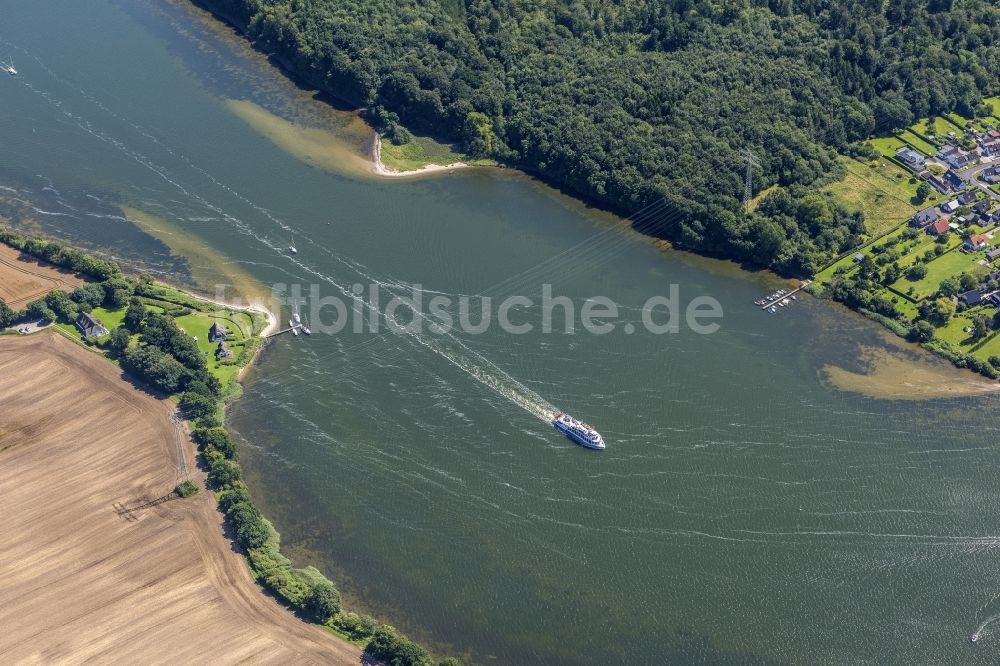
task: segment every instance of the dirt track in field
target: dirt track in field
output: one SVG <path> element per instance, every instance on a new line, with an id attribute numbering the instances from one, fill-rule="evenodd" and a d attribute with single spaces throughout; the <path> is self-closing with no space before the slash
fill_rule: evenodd
<path id="1" fill-rule="evenodd" d="M 210 493 L 204 490 L 192 498 L 171 500 L 145 509 L 121 511 L 170 494 L 178 479 L 177 442 L 170 403 L 156 399 L 123 380 L 115 365 L 53 333 L 41 333 L 26 337 L 0 336 L 0 628 L 0 663 L 232 663 L 237 662 L 359 664 L 360 651 L 299 620 L 263 593 L 251 578 L 244 560 L 223 535 L 221 519 Z M 205 480 L 193 466 L 194 445 L 185 436 L 179 440 L 197 484 Z"/>
<path id="2" fill-rule="evenodd" d="M 86 283 L 72 273 L 30 258 L 22 258 L 20 251 L 0 243 L 0 297 L 15 311 L 23 309 L 26 304 L 45 295 L 54 288 L 69 291 Z"/>

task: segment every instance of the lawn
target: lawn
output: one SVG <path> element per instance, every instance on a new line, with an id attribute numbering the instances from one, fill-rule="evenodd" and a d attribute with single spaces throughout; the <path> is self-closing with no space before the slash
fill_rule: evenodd
<path id="1" fill-rule="evenodd" d="M 961 313 L 950 319 L 946 326 L 936 329 L 935 333 L 935 337 L 952 345 L 957 349 L 961 349 L 968 352 L 967 348 L 977 342 L 972 339 L 970 334 L 964 331 L 967 328 L 971 328 L 973 324 L 972 318 L 964 313 Z"/>
<path id="2" fill-rule="evenodd" d="M 936 136 L 942 140 L 947 136 L 949 132 L 957 132 L 956 127 L 951 123 L 940 117 L 936 117 L 933 125 L 929 127 L 927 118 L 922 119 L 912 126 L 913 131 L 924 136 Z"/>
<path id="3" fill-rule="evenodd" d="M 869 143 L 880 153 L 886 157 L 895 158 L 895 154 L 898 149 L 907 146 L 904 142 L 898 138 L 894 137 L 883 137 L 870 140 Z"/>
<path id="4" fill-rule="evenodd" d="M 928 271 L 925 277 L 916 281 L 910 281 L 905 276 L 891 286 L 898 291 L 909 294 L 909 288 L 913 287 L 912 299 L 921 300 L 926 298 L 937 291 L 942 281 L 950 277 L 958 276 L 975 268 L 981 258 L 981 253 L 966 254 L 956 248 L 926 264 Z M 962 240 L 954 234 L 950 234 L 949 247 L 955 248 L 961 244 Z"/>
<path id="5" fill-rule="evenodd" d="M 944 115 L 944 118 L 952 123 L 956 127 L 953 129 L 960 138 L 965 131 L 967 123 L 971 122 L 978 127 L 973 121 L 964 118 L 956 113 L 949 113 Z M 980 126 L 979 129 L 983 129 Z"/>
<path id="6" fill-rule="evenodd" d="M 843 158 L 848 172 L 843 180 L 828 185 L 823 188 L 849 209 L 863 212 L 868 232 L 873 236 L 879 236 L 915 214 L 919 208 L 914 203 L 917 185 L 908 183 L 910 175 L 890 162 L 884 168 L 878 163 L 865 164 L 848 158 Z"/>
<path id="7" fill-rule="evenodd" d="M 918 151 L 928 156 L 932 155 L 937 152 L 937 148 L 912 132 L 913 131 L 905 130 L 898 137 Z"/>
<path id="8" fill-rule="evenodd" d="M 906 230 L 907 226 L 902 226 L 861 250 L 851 252 L 826 268 L 816 275 L 816 280 L 822 282 L 831 279 L 836 271 L 841 268 L 853 269 L 856 263 L 854 258 L 858 252 L 863 254 L 875 256 L 871 249 L 883 245 L 889 240 L 902 234 Z M 905 267 L 915 261 L 917 257 L 925 250 L 925 246 L 934 241 L 924 233 L 916 239 L 901 242 L 895 246 L 900 253 L 907 252 L 898 261 L 901 267 Z"/>
<path id="9" fill-rule="evenodd" d="M 988 360 L 990 356 L 1000 356 L 1000 335 L 996 335 L 980 349 L 975 352 L 975 356 Z"/>
<path id="10" fill-rule="evenodd" d="M 234 364 L 218 363 L 214 355 L 218 344 L 208 341 L 208 331 L 214 321 L 222 321 L 230 333 L 234 335 L 235 340 L 227 342 L 235 357 L 239 355 L 247 337 L 245 333 L 249 324 L 249 317 L 241 313 L 217 319 L 213 314 L 194 313 L 174 319 L 178 326 L 191 336 L 195 337 L 199 349 L 205 358 L 209 371 L 219 379 L 225 387 L 240 369 Z"/>
<path id="11" fill-rule="evenodd" d="M 91 315 L 95 317 L 110 331 L 120 326 L 124 318 L 126 311 L 125 307 L 115 310 L 109 310 L 102 307 L 92 309 Z"/>
<path id="12" fill-rule="evenodd" d="M 453 145 L 441 142 L 426 136 L 414 136 L 408 143 L 397 146 L 387 139 L 381 139 L 381 158 L 386 167 L 399 171 L 407 171 L 416 170 L 431 164 L 442 166 L 459 162 L 481 165 L 494 165 L 495 161 L 485 160 L 475 160 L 455 149 Z"/>

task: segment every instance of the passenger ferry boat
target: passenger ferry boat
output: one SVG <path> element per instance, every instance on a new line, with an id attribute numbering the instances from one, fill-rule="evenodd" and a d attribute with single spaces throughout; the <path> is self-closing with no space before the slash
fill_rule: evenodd
<path id="1" fill-rule="evenodd" d="M 564 413 L 559 413 L 552 421 L 553 427 L 562 432 L 571 440 L 587 448 L 601 450 L 606 449 L 604 441 L 600 434 L 590 426 Z"/>

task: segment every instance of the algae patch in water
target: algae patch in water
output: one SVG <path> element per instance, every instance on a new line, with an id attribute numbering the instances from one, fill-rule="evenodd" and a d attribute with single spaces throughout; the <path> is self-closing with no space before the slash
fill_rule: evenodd
<path id="1" fill-rule="evenodd" d="M 173 255 L 186 259 L 191 276 L 196 285 L 213 297 L 219 295 L 229 298 L 235 294 L 254 304 L 264 304 L 269 296 L 269 290 L 243 267 L 218 251 L 190 231 L 167 219 L 127 205 L 119 205 L 120 209 L 127 218 L 145 232 L 165 244 Z M 217 285 L 226 285 L 225 294 L 217 294 Z"/>
<path id="2" fill-rule="evenodd" d="M 840 390 L 858 393 L 874 398 L 900 400 L 927 400 L 941 398 L 981 395 L 1000 391 L 1000 384 L 980 378 L 966 370 L 960 370 L 937 358 L 913 359 L 911 354 L 899 349 L 887 348 L 863 347 L 861 357 L 864 368 L 857 372 L 830 364 L 822 367 L 822 373 L 827 383 Z"/>
<path id="3" fill-rule="evenodd" d="M 227 100 L 226 105 L 229 110 L 284 152 L 309 165 L 330 172 L 352 176 L 374 177 L 371 161 L 360 152 L 357 142 L 365 129 L 370 136 L 371 131 L 359 117 L 348 126 L 348 131 L 359 136 L 351 138 L 341 136 L 331 130 L 304 126 L 280 117 L 252 102 L 244 100 Z"/>

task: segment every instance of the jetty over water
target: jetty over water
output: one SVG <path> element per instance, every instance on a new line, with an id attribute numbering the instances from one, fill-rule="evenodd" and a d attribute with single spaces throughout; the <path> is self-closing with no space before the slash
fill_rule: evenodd
<path id="1" fill-rule="evenodd" d="M 785 299 L 790 297 L 806 288 L 811 282 L 811 280 L 803 280 L 799 287 L 776 298 L 769 300 L 760 306 L 762 310 L 766 310 Z"/>
<path id="2" fill-rule="evenodd" d="M 289 333 L 297 330 L 303 333 L 305 328 L 303 324 L 297 324 L 287 328 L 276 331 L 264 336 L 266 340 L 267 339 L 273 338 L 283 334 Z"/>

